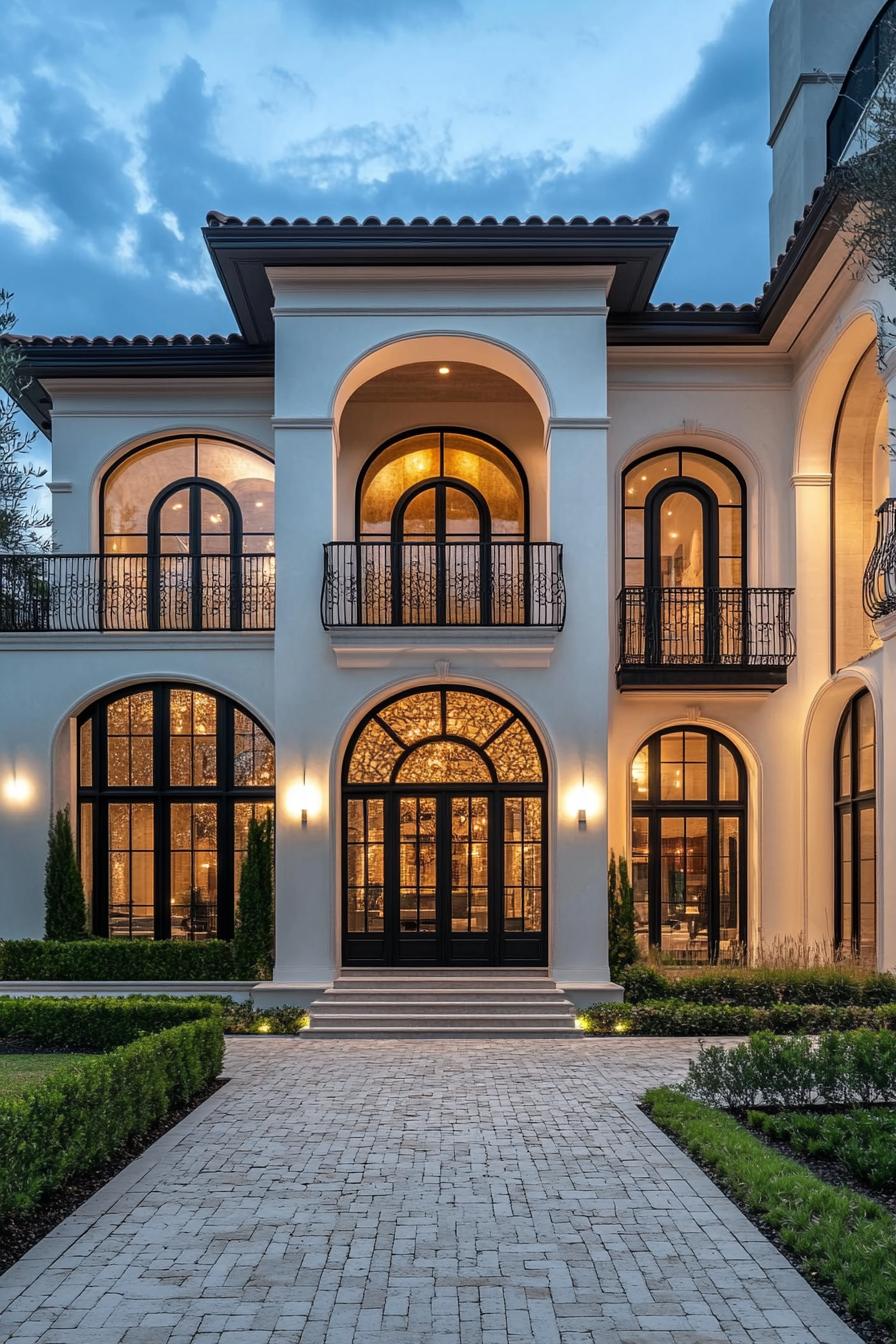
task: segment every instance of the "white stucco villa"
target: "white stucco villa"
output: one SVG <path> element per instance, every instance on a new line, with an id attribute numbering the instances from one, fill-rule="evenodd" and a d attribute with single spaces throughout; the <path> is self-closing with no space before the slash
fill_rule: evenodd
<path id="1" fill-rule="evenodd" d="M 653 306 L 650 295 L 676 232 L 663 210 L 636 219 L 270 220 L 210 214 L 204 237 L 239 330 L 229 337 L 19 337 L 31 382 L 21 404 L 51 440 L 56 552 L 42 559 L 0 556 L 0 936 L 40 936 L 47 813 L 70 803 L 94 931 L 118 937 L 229 937 L 248 816 L 276 805 L 277 927 L 275 983 L 324 988 L 344 966 L 541 967 L 582 1000 L 608 992 L 606 921 L 608 850 L 630 856 L 641 941 L 685 962 L 740 956 L 742 947 L 789 937 L 854 948 L 866 961 L 896 967 L 896 472 L 887 449 L 894 422 L 896 361 L 878 361 L 877 321 L 896 301 L 848 265 L 833 167 L 844 153 L 883 63 L 878 0 L 777 0 L 772 7 L 772 278 L 755 304 Z"/>

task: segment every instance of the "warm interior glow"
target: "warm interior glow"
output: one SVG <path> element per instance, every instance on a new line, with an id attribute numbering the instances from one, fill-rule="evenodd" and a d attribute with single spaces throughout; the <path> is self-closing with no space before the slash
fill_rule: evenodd
<path id="1" fill-rule="evenodd" d="M 450 373 L 450 366 L 443 365 L 438 367 L 438 373 L 443 376 Z"/>
<path id="2" fill-rule="evenodd" d="M 4 782 L 3 791 L 5 799 L 11 804 L 18 806 L 24 805 L 31 799 L 33 790 L 29 781 L 23 777 L 12 773 Z"/>

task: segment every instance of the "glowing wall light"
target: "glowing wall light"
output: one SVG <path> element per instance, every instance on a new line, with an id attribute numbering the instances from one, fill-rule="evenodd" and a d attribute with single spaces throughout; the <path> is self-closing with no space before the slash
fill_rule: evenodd
<path id="1" fill-rule="evenodd" d="M 320 794 L 318 789 L 303 776 L 302 780 L 297 780 L 287 787 L 285 798 L 285 806 L 286 814 L 294 820 L 300 820 L 302 827 L 307 826 L 309 816 L 314 817 L 319 810 L 320 802 Z"/>
<path id="2" fill-rule="evenodd" d="M 571 789 L 568 796 L 568 808 L 570 815 L 576 819 L 580 830 L 587 829 L 588 819 L 596 814 L 598 799 L 596 790 L 585 782 L 584 777 L 581 782 Z"/>
<path id="3" fill-rule="evenodd" d="M 24 806 L 31 800 L 34 791 L 31 782 L 25 777 L 14 772 L 6 777 L 3 784 L 3 795 L 5 799 L 11 806 L 20 807 Z"/>

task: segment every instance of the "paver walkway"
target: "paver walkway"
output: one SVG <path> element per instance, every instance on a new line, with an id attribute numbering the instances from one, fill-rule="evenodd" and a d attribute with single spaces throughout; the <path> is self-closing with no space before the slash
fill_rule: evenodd
<path id="1" fill-rule="evenodd" d="M 857 1340 L 774 1248 L 639 1111 L 633 1100 L 647 1084 L 680 1078 L 694 1042 L 636 1040 L 559 1043 L 531 1041 L 325 1042 L 251 1039 L 228 1047 L 230 1083 L 114 1180 L 0 1280 L 0 1339 L 80 1344 L 369 1344 L 704 1344 L 842 1344 Z"/>

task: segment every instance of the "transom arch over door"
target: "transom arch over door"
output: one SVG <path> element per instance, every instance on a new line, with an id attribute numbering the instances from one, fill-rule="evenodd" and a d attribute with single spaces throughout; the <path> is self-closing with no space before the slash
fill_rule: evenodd
<path id="1" fill-rule="evenodd" d="M 747 936 L 747 845 L 748 781 L 743 759 L 732 741 L 717 731 L 688 724 L 665 729 L 652 735 L 636 753 L 631 768 L 632 814 L 631 874 L 634 893 L 637 937 L 644 951 L 653 946 L 679 962 L 739 960 Z"/>
<path id="2" fill-rule="evenodd" d="M 398 693 L 369 712 L 353 733 L 343 762 L 343 960 L 346 965 L 381 964 L 547 964 L 547 903 L 546 766 L 543 748 L 522 714 L 500 697 L 464 686 L 439 686 Z"/>

